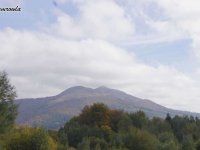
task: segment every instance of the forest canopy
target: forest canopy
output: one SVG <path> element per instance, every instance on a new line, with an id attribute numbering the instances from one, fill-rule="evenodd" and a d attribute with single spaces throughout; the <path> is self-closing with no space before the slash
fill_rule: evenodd
<path id="1" fill-rule="evenodd" d="M 72 118 L 68 121 L 58 131 L 45 129 L 46 128 L 36 127 L 20 126 L 15 124 L 15 120 L 17 113 L 17 106 L 13 103 L 16 96 L 15 88 L 10 83 L 7 74 L 4 72 L 0 72 L 0 150 L 200 150 L 200 119 L 192 116 L 176 116 L 172 117 L 168 113 L 165 119 L 156 117 L 148 118 L 145 113 L 141 111 L 129 113 L 120 110 L 112 109 L 102 103 L 95 103 L 92 105 L 84 107 L 79 115 Z"/>

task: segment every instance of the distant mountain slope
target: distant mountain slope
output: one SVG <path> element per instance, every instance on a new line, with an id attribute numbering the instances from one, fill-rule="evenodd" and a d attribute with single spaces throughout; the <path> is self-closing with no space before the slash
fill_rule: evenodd
<path id="1" fill-rule="evenodd" d="M 14 101 L 19 105 L 19 114 L 17 119 L 17 123 L 21 124 L 38 125 L 44 126 L 50 128 L 57 128 L 63 125 L 67 120 L 76 115 L 78 115 L 85 105 L 92 105 L 93 103 L 100 102 L 105 104 L 112 108 L 121 109 L 128 112 L 134 112 L 140 110 L 144 111 L 149 117 L 157 116 L 158 117 L 165 117 L 168 112 L 173 116 L 176 115 L 187 115 L 200 116 L 200 114 L 183 111 L 180 111 L 166 108 L 151 101 L 135 97 L 118 90 L 106 88 L 107 87 L 101 87 L 94 89 L 84 87 L 80 86 L 76 86 L 68 89 L 64 91 L 58 95 L 50 97 L 31 99 L 22 99 Z"/>

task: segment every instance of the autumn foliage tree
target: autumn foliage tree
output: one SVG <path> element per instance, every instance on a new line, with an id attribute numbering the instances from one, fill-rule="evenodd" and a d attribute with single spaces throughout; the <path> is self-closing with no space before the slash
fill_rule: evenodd
<path id="1" fill-rule="evenodd" d="M 85 106 L 80 115 L 78 118 L 78 119 L 80 123 L 92 126 L 102 127 L 101 126 L 109 125 L 109 108 L 105 105 L 101 103 L 97 103 L 91 106 Z"/>

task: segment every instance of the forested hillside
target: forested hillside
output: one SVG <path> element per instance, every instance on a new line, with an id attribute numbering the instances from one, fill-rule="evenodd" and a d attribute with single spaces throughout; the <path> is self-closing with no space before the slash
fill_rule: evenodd
<path id="1" fill-rule="evenodd" d="M 105 105 L 101 103 L 97 103 L 91 106 L 86 106 L 82 111 L 80 115 L 73 118 L 65 124 L 65 126 L 56 131 L 41 128 L 19 127 L 15 127 L 8 133 L 1 134 L 0 140 L 1 148 L 4 150 L 200 150 L 200 121 L 198 118 L 188 117 L 187 116 L 183 117 L 176 116 L 172 118 L 168 115 L 163 119 L 155 117 L 150 119 L 141 111 L 133 113 L 126 113 L 120 110 L 110 109 Z"/>
<path id="2" fill-rule="evenodd" d="M 108 108 L 108 106 L 102 103 L 96 103 L 90 106 L 85 106 L 79 115 L 72 118 L 62 127 L 58 130 L 51 130 L 39 127 L 19 126 L 15 124 L 15 120 L 17 113 L 17 106 L 12 102 L 16 96 L 15 88 L 10 84 L 6 73 L 0 71 L 0 150 L 200 150 L 200 119 L 196 117 L 180 116 L 176 116 L 172 117 L 168 114 L 165 119 L 157 117 L 149 118 L 146 116 L 144 112 L 140 111 L 129 113 L 121 110 Z"/>
<path id="3" fill-rule="evenodd" d="M 113 109 L 109 109 L 106 105 L 102 104 L 93 104 L 95 105 L 85 107 L 79 116 L 73 118 L 68 122 L 58 132 L 59 141 L 64 145 L 75 148 L 78 150 L 196 150 L 200 150 L 200 121 L 198 118 L 188 117 L 187 116 L 183 117 L 176 116 L 172 118 L 168 115 L 163 119 L 155 117 L 149 120 L 141 110 L 135 113 L 126 113 L 122 111 Z"/>

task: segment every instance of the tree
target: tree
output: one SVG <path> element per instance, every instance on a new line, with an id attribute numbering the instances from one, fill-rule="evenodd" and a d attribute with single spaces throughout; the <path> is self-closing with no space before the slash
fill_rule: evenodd
<path id="1" fill-rule="evenodd" d="M 170 132 L 172 131 L 171 128 L 170 124 L 166 121 L 160 118 L 156 117 L 155 117 L 149 122 L 148 129 L 148 130 L 156 135 L 160 135 L 158 134 L 165 132 Z"/>
<path id="2" fill-rule="evenodd" d="M 182 150 L 195 150 L 195 144 L 193 140 L 192 136 L 188 135 L 189 136 L 184 136 L 182 142 Z"/>
<path id="3" fill-rule="evenodd" d="M 200 139 L 199 139 L 196 144 L 196 150 L 200 150 Z"/>
<path id="4" fill-rule="evenodd" d="M 171 121 L 172 119 L 169 113 L 167 113 L 167 115 L 165 119 L 167 122 L 171 124 Z"/>
<path id="5" fill-rule="evenodd" d="M 162 132 L 164 133 L 160 133 L 158 136 L 159 140 L 161 144 L 160 143 L 160 148 L 158 149 L 163 150 L 178 150 L 180 149 L 179 146 L 177 139 L 175 137 L 172 132 Z"/>
<path id="6" fill-rule="evenodd" d="M 5 149 L 8 150 L 55 150 L 57 149 L 57 145 L 56 144 L 50 136 L 49 136 L 47 131 L 43 129 L 39 128 L 34 128 L 22 127 L 18 129 L 17 128 L 16 132 L 15 132 L 10 135 L 11 137 L 6 140 L 6 142 Z"/>
<path id="7" fill-rule="evenodd" d="M 121 131 L 125 131 L 125 132 L 129 131 L 129 130 L 132 126 L 132 121 L 130 117 L 129 118 L 128 114 L 124 114 L 122 118 L 120 120 L 118 124 L 118 130 Z"/>
<path id="8" fill-rule="evenodd" d="M 90 145 L 90 149 L 93 150 L 108 150 L 108 143 L 103 139 L 101 139 L 97 137 L 89 137 Z"/>
<path id="9" fill-rule="evenodd" d="M 148 119 L 144 112 L 143 111 L 139 111 L 134 113 L 129 114 L 130 117 L 134 126 L 141 129 L 142 127 L 143 129 L 146 125 L 147 127 Z"/>
<path id="10" fill-rule="evenodd" d="M 0 72 L 0 134 L 5 132 L 13 126 L 15 122 L 15 120 L 17 113 L 17 107 L 14 103 L 14 99 L 16 98 L 16 94 L 14 86 L 11 85 L 7 76 L 7 73 L 3 72 Z"/>
<path id="11" fill-rule="evenodd" d="M 90 150 L 90 140 L 88 138 L 84 138 L 82 142 L 78 144 L 78 150 Z"/>
<path id="12" fill-rule="evenodd" d="M 118 124 L 122 118 L 124 113 L 122 110 L 120 110 L 110 109 L 109 113 L 110 119 L 110 126 L 112 129 L 112 131 L 113 129 L 116 133 L 118 129 Z"/>
<path id="13" fill-rule="evenodd" d="M 84 124 L 91 126 L 93 126 L 100 127 L 105 125 L 109 125 L 110 121 L 109 113 L 109 109 L 105 104 L 101 103 L 96 103 L 91 106 L 88 106 L 84 107 L 84 108 L 79 116 L 79 123 Z"/>
<path id="14" fill-rule="evenodd" d="M 86 125 L 82 126 L 77 122 L 75 120 L 71 119 L 70 121 L 65 124 L 64 129 L 59 131 L 59 137 L 60 138 L 64 139 L 68 138 L 67 139 L 69 146 L 73 147 L 77 147 L 78 144 L 82 141 L 84 137 L 88 135 L 88 129 L 89 129 Z M 62 137 L 60 137 L 61 136 L 61 132 L 65 132 L 62 135 Z M 62 144 L 64 144 L 63 142 Z"/>
<path id="15" fill-rule="evenodd" d="M 100 149 L 104 150 L 108 150 L 108 145 L 104 139 L 101 139 L 97 137 L 89 136 L 91 137 L 85 137 L 82 142 L 78 144 L 78 150 L 102 150 Z"/>
<path id="16" fill-rule="evenodd" d="M 159 141 L 158 140 L 155 136 L 148 132 L 143 130 L 141 130 L 137 128 L 132 128 L 130 131 L 125 133 L 124 138 L 124 144 L 126 147 L 127 148 L 131 150 L 157 150 L 159 145 Z"/>

